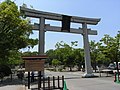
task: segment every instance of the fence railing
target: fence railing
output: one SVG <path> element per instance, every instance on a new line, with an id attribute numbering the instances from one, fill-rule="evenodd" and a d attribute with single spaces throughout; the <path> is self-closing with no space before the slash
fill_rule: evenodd
<path id="1" fill-rule="evenodd" d="M 61 77 L 57 76 L 58 77 L 52 76 L 54 77 L 42 77 L 44 78 L 40 81 L 42 82 L 41 88 L 44 90 L 52 90 L 56 89 L 63 90 L 64 86 L 64 76 Z"/>
<path id="2" fill-rule="evenodd" d="M 46 77 L 38 77 L 38 82 L 37 80 L 38 84 L 38 90 L 63 90 L 64 86 L 64 76 L 60 76 L 62 77 L 58 76 L 48 77 L 50 76 Z M 28 77 L 28 83 L 25 83 L 25 86 L 28 86 L 28 89 L 30 89 L 30 80 Z M 32 82 L 31 83 L 32 85 Z"/>

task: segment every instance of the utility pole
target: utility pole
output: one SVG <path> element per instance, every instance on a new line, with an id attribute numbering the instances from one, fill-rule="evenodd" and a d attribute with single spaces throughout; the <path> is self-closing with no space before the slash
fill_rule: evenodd
<path id="1" fill-rule="evenodd" d="M 119 81 L 119 69 L 118 60 L 119 56 L 118 58 L 119 47 L 120 39 L 119 40 L 120 31 L 118 31 L 117 38 L 116 37 L 117 41 L 117 45 L 116 49 L 117 47 L 116 54 L 116 66 L 118 78 Z"/>

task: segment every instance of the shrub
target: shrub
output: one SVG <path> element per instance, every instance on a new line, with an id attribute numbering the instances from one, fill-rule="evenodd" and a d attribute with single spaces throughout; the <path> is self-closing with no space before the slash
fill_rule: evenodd
<path id="1" fill-rule="evenodd" d="M 6 65 L 0 65 L 0 78 L 2 78 L 6 76 L 10 76 L 8 75 L 12 74 L 11 69 Z"/>

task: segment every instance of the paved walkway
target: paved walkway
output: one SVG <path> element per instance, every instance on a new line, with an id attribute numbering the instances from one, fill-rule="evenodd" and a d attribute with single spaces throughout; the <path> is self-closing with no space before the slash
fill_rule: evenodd
<path id="1" fill-rule="evenodd" d="M 0 90 L 25 90 L 25 86 L 21 85 L 9 85 L 1 87 L 0 86 Z"/>
<path id="2" fill-rule="evenodd" d="M 106 74 L 102 74 L 102 77 L 90 78 L 81 78 L 81 76 L 85 73 L 81 72 L 55 72 L 45 71 L 46 76 L 52 76 L 50 77 L 55 76 L 60 76 L 64 75 L 65 77 L 66 82 L 67 86 L 68 89 L 71 90 L 120 90 L 120 84 L 114 83 L 114 77 L 110 75 L 109 76 L 111 77 L 106 77 Z M 26 90 L 24 89 L 28 90 L 32 90 L 30 89 L 27 89 L 27 86 L 25 89 L 25 86 L 19 83 L 22 81 L 18 82 L 14 81 L 17 83 L 15 85 L 15 82 L 12 86 L 12 83 L 8 85 L 7 84 L 5 85 L 0 85 L 0 90 Z M 31 85 L 31 88 L 36 88 L 37 88 L 37 84 L 33 85 Z M 99 76 L 98 72 L 97 74 L 96 72 L 95 74 Z M 33 89 L 35 90 L 37 89 Z"/>
<path id="3" fill-rule="evenodd" d="M 68 89 L 71 90 L 120 90 L 120 84 L 114 83 L 114 76 L 110 75 L 109 76 L 111 77 L 106 77 L 106 73 L 101 75 L 103 76 L 102 77 L 90 78 L 81 78 L 84 73 L 82 72 L 45 72 L 49 74 L 47 75 L 56 75 L 57 77 L 57 75 L 61 76 L 59 75 L 64 75 L 66 79 L 65 78 L 67 85 Z M 97 73 L 94 74 L 99 76 L 99 74 Z"/>
<path id="4" fill-rule="evenodd" d="M 18 77 L 14 75 L 13 78 L 13 80 L 10 79 L 12 78 L 8 77 L 3 80 L 3 82 L 0 82 L 0 90 L 25 90 L 25 85 L 23 85 L 23 81 L 17 78 Z"/>

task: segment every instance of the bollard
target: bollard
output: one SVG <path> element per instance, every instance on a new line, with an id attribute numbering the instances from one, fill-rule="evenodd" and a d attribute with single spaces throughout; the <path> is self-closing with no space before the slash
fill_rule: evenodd
<path id="1" fill-rule="evenodd" d="M 28 89 L 30 89 L 30 72 L 28 72 Z"/>
<path id="2" fill-rule="evenodd" d="M 40 90 L 41 86 L 41 71 L 38 71 L 38 90 Z"/>
<path id="3" fill-rule="evenodd" d="M 53 88 L 55 88 L 55 77 L 53 75 Z"/>
<path id="4" fill-rule="evenodd" d="M 64 85 L 63 90 L 69 90 L 67 87 L 66 82 L 67 81 L 64 81 Z"/>
<path id="5" fill-rule="evenodd" d="M 116 71 L 114 74 L 114 82 L 116 82 Z"/>
<path id="6" fill-rule="evenodd" d="M 64 76 L 62 76 L 62 88 L 64 88 Z"/>
<path id="7" fill-rule="evenodd" d="M 58 77 L 58 88 L 60 88 L 59 76 Z"/>
<path id="8" fill-rule="evenodd" d="M 43 90 L 45 90 L 45 77 L 43 77 Z"/>
<path id="9" fill-rule="evenodd" d="M 48 90 L 50 90 L 50 77 L 48 77 Z"/>
<path id="10" fill-rule="evenodd" d="M 117 72 L 115 74 L 115 78 L 114 82 L 119 83 L 120 83 L 119 76 Z"/>
<path id="11" fill-rule="evenodd" d="M 120 83 L 119 78 L 118 72 L 116 75 L 116 83 Z"/>

